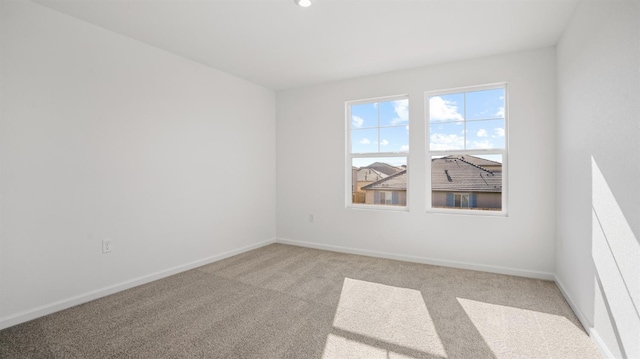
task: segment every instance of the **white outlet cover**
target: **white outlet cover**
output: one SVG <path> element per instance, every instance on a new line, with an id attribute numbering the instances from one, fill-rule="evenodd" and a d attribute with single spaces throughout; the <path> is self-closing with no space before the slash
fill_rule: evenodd
<path id="1" fill-rule="evenodd" d="M 102 243 L 102 252 L 104 253 L 108 253 L 112 251 L 112 241 L 110 240 L 103 240 Z"/>

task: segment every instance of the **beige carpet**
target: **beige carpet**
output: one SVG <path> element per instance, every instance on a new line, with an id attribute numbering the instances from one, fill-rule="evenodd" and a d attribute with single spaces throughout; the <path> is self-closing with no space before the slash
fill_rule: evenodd
<path id="1" fill-rule="evenodd" d="M 0 358 L 342 358 L 544 358 L 599 358 L 598 353 L 554 283 L 547 281 L 410 263 L 274 244 L 0 331 Z"/>

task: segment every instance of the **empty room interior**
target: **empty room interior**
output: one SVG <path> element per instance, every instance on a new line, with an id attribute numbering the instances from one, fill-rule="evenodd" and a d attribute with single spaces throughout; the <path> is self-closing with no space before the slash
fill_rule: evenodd
<path id="1" fill-rule="evenodd" d="M 254 0 L 151 1 L 83 0 L 1 0 L 0 9 L 0 355 L 6 358 L 640 358 L 640 0 L 432 0 L 428 1 Z"/>

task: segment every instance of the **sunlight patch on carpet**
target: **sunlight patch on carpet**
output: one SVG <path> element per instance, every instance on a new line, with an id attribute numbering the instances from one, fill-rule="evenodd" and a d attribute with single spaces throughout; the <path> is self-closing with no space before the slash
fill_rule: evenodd
<path id="1" fill-rule="evenodd" d="M 447 358 L 446 353 L 420 291 L 412 289 L 391 286 L 353 279 L 345 278 L 338 306 L 333 324 L 334 328 L 359 336 L 383 343 L 380 347 L 392 347 L 388 350 L 371 347 L 366 344 L 348 340 L 335 335 L 329 335 L 324 354 L 334 353 L 338 351 L 352 349 L 356 346 L 372 353 L 370 357 L 378 357 L 373 352 L 384 351 L 384 357 L 410 358 L 409 353 L 413 352 L 430 354 L 438 357 Z M 397 348 L 400 354 L 394 352 L 393 348 Z"/>
<path id="2" fill-rule="evenodd" d="M 497 359 L 528 358 L 598 358 L 592 342 L 585 332 L 566 318 L 561 316 L 535 311 L 465 299 L 456 298 Z"/>

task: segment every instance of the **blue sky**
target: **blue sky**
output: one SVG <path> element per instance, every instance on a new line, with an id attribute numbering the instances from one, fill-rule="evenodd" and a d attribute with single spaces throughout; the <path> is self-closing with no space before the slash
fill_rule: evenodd
<path id="1" fill-rule="evenodd" d="M 430 147 L 431 151 L 444 150 L 487 149 L 500 149 L 505 147 L 504 104 L 504 88 L 436 96 L 430 96 L 429 101 L 429 113 Z"/>
<path id="2" fill-rule="evenodd" d="M 408 99 L 356 105 L 351 105 L 351 133 L 352 153 L 391 152 L 407 152 L 409 143 L 408 114 Z"/>
<path id="3" fill-rule="evenodd" d="M 505 147 L 504 88 L 443 95 L 429 97 L 429 124 L 430 150 L 434 151 L 476 149 L 501 149 Z M 391 101 L 351 105 L 351 139 L 352 153 L 375 153 L 379 152 L 396 153 L 408 152 L 409 142 L 408 99 Z M 376 161 L 358 160 L 363 163 Z M 363 164 L 353 164 L 359 168 Z M 497 160 L 496 155 L 490 159 Z M 394 158 L 395 163 L 399 158 Z"/>

